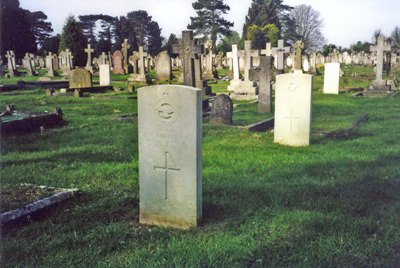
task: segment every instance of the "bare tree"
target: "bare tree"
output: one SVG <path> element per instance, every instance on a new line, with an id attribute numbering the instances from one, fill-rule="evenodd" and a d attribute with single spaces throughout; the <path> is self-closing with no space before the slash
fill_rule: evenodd
<path id="1" fill-rule="evenodd" d="M 309 5 L 298 5 L 293 8 L 290 14 L 291 19 L 294 21 L 294 25 L 295 29 L 291 29 L 294 34 L 293 39 L 302 40 L 305 46 L 305 50 L 309 52 L 309 51 L 316 50 L 320 49 L 325 42 L 326 41 L 321 31 L 323 24 L 323 20 L 320 16 L 319 11 L 315 10 Z"/>

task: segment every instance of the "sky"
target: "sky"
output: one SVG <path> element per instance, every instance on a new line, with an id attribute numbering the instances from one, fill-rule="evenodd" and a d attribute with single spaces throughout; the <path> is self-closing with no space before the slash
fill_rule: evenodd
<path id="1" fill-rule="evenodd" d="M 400 0 L 306 0 L 284 0 L 285 4 L 292 6 L 303 4 L 310 5 L 319 12 L 324 22 L 324 27 L 322 31 L 329 43 L 344 47 L 348 47 L 358 41 L 366 41 L 371 42 L 374 30 L 380 29 L 388 36 L 396 26 L 400 26 Z M 190 21 L 190 16 L 196 15 L 191 3 L 196 0 L 19 0 L 22 8 L 32 11 L 43 11 L 48 17 L 53 26 L 54 34 L 61 33 L 65 20 L 70 14 L 75 15 L 103 14 L 114 16 L 125 16 L 128 12 L 136 10 L 146 10 L 159 25 L 162 29 L 162 34 L 166 39 L 172 33 L 179 35 L 186 27 Z M 252 0 L 224 0 L 231 8 L 225 18 L 235 23 L 233 29 L 241 34 L 245 17 L 251 4 Z"/>

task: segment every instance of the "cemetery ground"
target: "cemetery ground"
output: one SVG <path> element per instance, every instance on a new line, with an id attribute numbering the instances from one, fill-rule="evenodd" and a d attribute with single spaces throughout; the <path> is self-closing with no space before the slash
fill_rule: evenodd
<path id="1" fill-rule="evenodd" d="M 24 182 L 61 188 L 80 188 L 80 193 L 71 200 L 47 209 L 13 226 L 4 226 L 2 230 L 1 267 L 29 266 L 38 267 L 155 267 L 199 267 L 328 266 L 372 266 L 395 267 L 400 263 L 400 131 L 400 98 L 379 98 L 351 97 L 352 93 L 342 93 L 338 96 L 321 94 L 323 76 L 316 76 L 314 80 L 311 146 L 295 148 L 274 144 L 272 132 L 254 133 L 240 128 L 215 126 L 204 123 L 203 128 L 203 219 L 199 228 L 187 231 L 138 225 L 139 206 L 137 120 L 137 100 L 134 94 L 108 92 L 84 98 L 62 97 L 47 97 L 42 90 L 14 91 L 0 94 L 0 108 L 13 102 L 20 110 L 43 111 L 61 107 L 68 124 L 62 127 L 24 135 L 1 138 L 1 187 L 10 187 Z M 256 103 L 235 102 L 234 125 L 247 125 L 273 116 L 256 114 Z M 374 76 L 372 68 L 354 67 L 345 69 L 342 87 L 365 87 Z M 354 136 L 344 139 L 330 139 L 318 133 L 349 127 L 359 116 L 367 113 L 370 118 Z M 223 91 L 223 82 L 219 82 L 214 92 Z M 356 77 L 349 75 L 357 71 L 360 75 Z"/>

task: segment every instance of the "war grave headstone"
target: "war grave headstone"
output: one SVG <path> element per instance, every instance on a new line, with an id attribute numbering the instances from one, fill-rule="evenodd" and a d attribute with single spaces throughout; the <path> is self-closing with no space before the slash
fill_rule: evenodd
<path id="1" fill-rule="evenodd" d="M 340 63 L 336 63 L 335 62 L 331 63 L 325 63 L 324 80 L 323 93 L 326 94 L 339 94 L 339 85 L 340 67 Z"/>
<path id="2" fill-rule="evenodd" d="M 86 64 L 85 69 L 91 72 L 92 74 L 93 72 L 92 59 L 91 55 L 94 51 L 95 50 L 91 48 L 91 44 L 88 44 L 87 48 L 84 49 L 84 52 L 87 53 L 87 60 Z"/>
<path id="3" fill-rule="evenodd" d="M 99 67 L 100 82 L 100 86 L 109 86 L 110 84 L 110 66 L 107 64 L 100 64 Z"/>
<path id="4" fill-rule="evenodd" d="M 310 67 L 310 63 L 309 62 L 308 57 L 307 55 L 303 55 L 302 60 L 302 65 L 304 72 L 309 72 Z"/>
<path id="5" fill-rule="evenodd" d="M 383 73 L 384 57 L 384 53 L 391 50 L 391 45 L 386 42 L 384 36 L 380 35 L 377 39 L 377 43 L 375 46 L 371 46 L 370 51 L 376 52 L 376 56 L 377 60 L 376 65 L 376 79 L 373 81 L 369 91 L 387 91 L 391 90 L 390 86 L 388 85 L 387 80 L 383 80 Z"/>
<path id="6" fill-rule="evenodd" d="M 236 86 L 233 87 L 234 91 L 231 95 L 231 99 L 242 100 L 253 100 L 257 98 L 258 92 L 258 88 L 255 82 L 250 80 L 250 70 L 252 67 L 252 57 L 259 57 L 260 53 L 258 50 L 251 50 L 251 41 L 247 40 L 245 42 L 245 49 L 243 55 L 245 65 L 244 76 L 244 80 L 239 82 Z"/>
<path id="7" fill-rule="evenodd" d="M 157 81 L 170 81 L 172 76 L 171 63 L 171 59 L 167 51 L 162 51 L 157 55 L 155 69 L 156 73 L 155 77 Z"/>
<path id="8" fill-rule="evenodd" d="M 202 102 L 201 89 L 186 86 L 167 85 L 138 88 L 138 120 L 139 142 L 139 178 L 140 200 L 140 215 L 139 220 L 141 224 L 164 226 L 186 229 L 196 227 L 202 216 Z"/>
<path id="9" fill-rule="evenodd" d="M 113 73 L 116 74 L 125 74 L 125 68 L 124 70 L 123 60 L 124 58 L 121 52 L 122 51 L 116 50 L 113 54 L 112 58 L 113 64 Z"/>
<path id="10" fill-rule="evenodd" d="M 212 124 L 217 124 L 232 125 L 233 111 L 233 103 L 229 96 L 225 94 L 220 94 L 214 99 L 211 110 L 210 118 L 209 122 Z"/>
<path id="11" fill-rule="evenodd" d="M 276 75 L 275 112 L 274 142 L 284 145 L 295 146 L 308 146 L 310 142 L 311 114 L 312 81 L 312 75 L 305 74 L 298 72 L 293 73 Z"/>

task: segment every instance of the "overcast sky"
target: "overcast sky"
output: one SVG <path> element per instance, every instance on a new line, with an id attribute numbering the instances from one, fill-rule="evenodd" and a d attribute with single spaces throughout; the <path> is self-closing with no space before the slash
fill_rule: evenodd
<path id="1" fill-rule="evenodd" d="M 333 1 L 321 0 L 284 0 L 284 3 L 293 6 L 304 4 L 310 5 L 321 13 L 324 23 L 323 32 L 329 43 L 347 47 L 357 41 L 371 41 L 372 34 L 375 29 L 382 29 L 383 33 L 389 35 L 396 25 L 400 27 L 400 0 L 337 0 Z M 162 29 L 162 35 L 167 38 L 171 32 L 180 35 L 190 21 L 190 16 L 196 15 L 191 5 L 194 0 L 20 0 L 21 7 L 33 11 L 42 11 L 48 16 L 48 20 L 52 23 L 55 33 L 60 33 L 65 20 L 69 14 L 75 15 L 104 14 L 114 16 L 122 16 L 133 10 L 146 10 L 159 25 Z M 230 6 L 230 11 L 225 18 L 234 22 L 234 29 L 241 34 L 245 17 L 252 0 L 225 0 L 224 2 Z"/>

